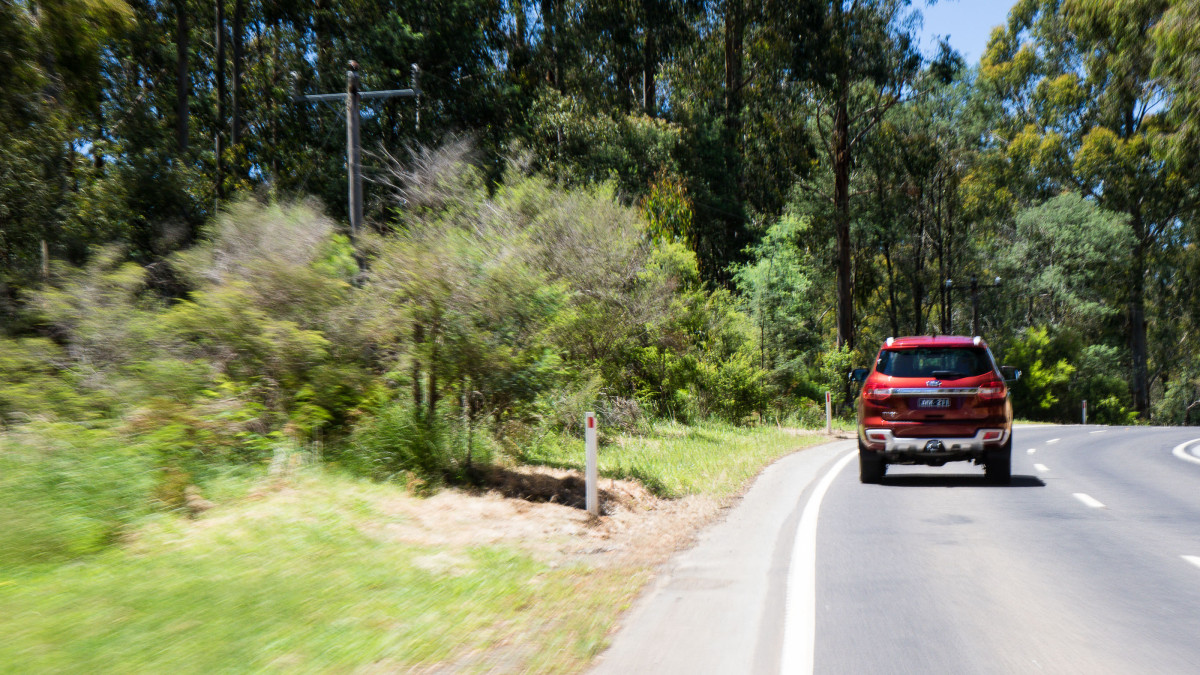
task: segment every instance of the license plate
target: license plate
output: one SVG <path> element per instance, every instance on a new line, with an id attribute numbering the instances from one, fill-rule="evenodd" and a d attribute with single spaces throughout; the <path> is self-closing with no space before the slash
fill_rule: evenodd
<path id="1" fill-rule="evenodd" d="M 919 408 L 950 408 L 950 398 L 920 398 L 917 403 Z"/>

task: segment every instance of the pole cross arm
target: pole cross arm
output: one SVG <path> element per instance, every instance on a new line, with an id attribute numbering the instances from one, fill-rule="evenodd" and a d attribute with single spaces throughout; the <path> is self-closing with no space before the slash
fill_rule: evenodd
<path id="1" fill-rule="evenodd" d="M 415 89 L 400 89 L 396 90 L 367 91 L 358 93 L 361 99 L 411 98 L 419 96 L 421 92 Z M 346 99 L 347 93 L 339 93 L 308 95 L 297 95 L 292 98 L 293 102 L 340 102 Z"/>
<path id="2" fill-rule="evenodd" d="M 344 101 L 347 95 L 346 93 L 334 93 L 332 94 L 304 95 L 296 95 L 291 99 L 295 102 L 323 102 Z"/>
<path id="3" fill-rule="evenodd" d="M 405 98 L 412 98 L 420 95 L 420 90 L 410 89 L 387 90 L 375 91 L 368 91 L 360 92 L 360 98 L 365 99 L 394 98 L 394 97 Z"/>

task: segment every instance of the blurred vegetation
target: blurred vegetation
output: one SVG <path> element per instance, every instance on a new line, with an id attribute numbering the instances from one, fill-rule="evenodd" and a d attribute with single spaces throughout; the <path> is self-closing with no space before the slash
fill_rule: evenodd
<path id="1" fill-rule="evenodd" d="M 43 672 L 208 672 L 293 670 L 327 672 L 381 668 L 408 672 L 444 666 L 494 668 L 491 656 L 503 650 L 514 671 L 558 672 L 579 670 L 603 648 L 605 633 L 647 577 L 644 568 L 551 566 L 526 550 L 503 545 L 467 545 L 453 541 L 414 542 L 392 535 L 387 527 L 404 526 L 407 515 L 397 515 L 395 504 L 409 498 L 394 487 L 303 468 L 288 479 L 286 489 L 263 489 L 257 480 L 226 481 L 244 493 L 257 483 L 260 495 L 224 504 L 218 525 L 165 515 L 143 523 L 123 549 L 113 549 L 67 565 L 7 566 L 13 558 L 26 552 L 4 527 L 0 565 L 0 629 L 7 637 L 0 646 L 0 661 L 9 669 Z M 40 530 L 79 542 L 87 525 L 60 513 L 55 527 Z M 42 514 L 29 514 L 5 523 L 25 524 Z M 114 506 L 120 499 L 113 494 L 105 504 Z M 35 496 L 32 485 L 23 496 Z"/>
<path id="2" fill-rule="evenodd" d="M 426 490 L 483 480 L 487 466 L 512 461 L 565 462 L 556 446 L 578 436 L 583 411 L 595 411 L 613 435 L 649 434 L 665 423 L 820 426 L 826 390 L 841 420 L 853 416 L 846 370 L 869 362 L 887 335 L 969 333 L 976 304 L 982 332 L 1001 361 L 1026 371 L 1012 391 L 1019 417 L 1072 422 L 1087 399 L 1092 422 L 1200 424 L 1200 142 L 1195 81 L 1196 3 L 1020 2 L 973 68 L 943 42 L 924 54 L 916 46 L 918 13 L 906 2 L 539 2 L 349 3 L 218 2 L 219 16 L 190 3 L 60 0 L 0 5 L 0 325 L 0 511 L 18 524 L 2 535 L 11 560 L 65 560 L 102 549 L 142 516 L 165 509 L 186 512 L 229 471 L 260 470 L 309 454 L 350 473 Z M 363 102 L 367 223 L 352 239 L 346 229 L 343 116 L 292 96 L 341 91 L 348 59 L 359 61 L 364 90 L 404 87 L 418 63 L 421 98 Z M 684 479 L 636 473 L 668 495 L 687 490 Z"/>
<path id="3" fill-rule="evenodd" d="M 0 500 L 12 510 L 29 501 L 6 551 L 29 561 L 89 552 L 117 539 L 128 522 L 154 509 L 188 510 L 188 493 L 233 466 L 263 467 L 301 449 L 357 475 L 400 482 L 420 491 L 481 480 L 483 470 L 498 461 L 535 461 L 530 439 L 580 437 L 583 412 L 595 411 L 610 432 L 648 433 L 654 420 L 796 423 L 803 397 L 776 384 L 761 363 L 752 319 L 732 293 L 703 285 L 694 253 L 674 237 L 653 234 L 643 210 L 620 203 L 610 185 L 564 188 L 511 164 L 500 184 L 490 186 L 463 142 L 396 159 L 388 184 L 400 209 L 395 223 L 362 242 L 365 270 L 360 272 L 351 243 L 311 203 L 233 202 L 200 233 L 195 244 L 149 267 L 130 262 L 117 247 L 100 249 L 81 267 L 58 263 L 47 282 L 29 291 L 24 320 L 46 337 L 0 338 L 5 367 L 0 384 L 0 409 L 10 432 L 3 461 L 10 463 Z"/>

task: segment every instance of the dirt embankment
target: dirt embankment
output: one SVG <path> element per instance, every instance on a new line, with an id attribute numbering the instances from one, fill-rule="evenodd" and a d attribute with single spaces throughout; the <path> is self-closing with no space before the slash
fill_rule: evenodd
<path id="1" fill-rule="evenodd" d="M 429 498 L 401 495 L 380 506 L 393 519 L 376 534 L 418 544 L 467 548 L 478 545 L 509 545 L 526 551 L 552 566 L 576 561 L 599 566 L 652 566 L 666 560 L 669 555 L 690 542 L 698 529 L 720 511 L 721 504 L 713 498 L 694 496 L 677 499 L 659 499 L 635 481 L 603 479 L 598 484 L 602 515 L 594 518 L 584 511 L 585 485 L 580 472 L 538 467 L 493 469 L 487 480 L 489 487 L 478 490 L 446 489 Z"/>

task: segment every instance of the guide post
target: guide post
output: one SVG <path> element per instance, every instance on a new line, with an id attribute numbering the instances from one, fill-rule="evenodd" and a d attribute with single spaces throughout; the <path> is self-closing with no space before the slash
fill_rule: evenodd
<path id="1" fill-rule="evenodd" d="M 586 483 L 586 508 L 589 514 L 598 516 L 599 512 L 597 484 L 598 480 L 597 453 L 597 434 L 595 412 L 586 412 L 585 417 L 585 441 L 586 463 L 585 479 Z"/>

